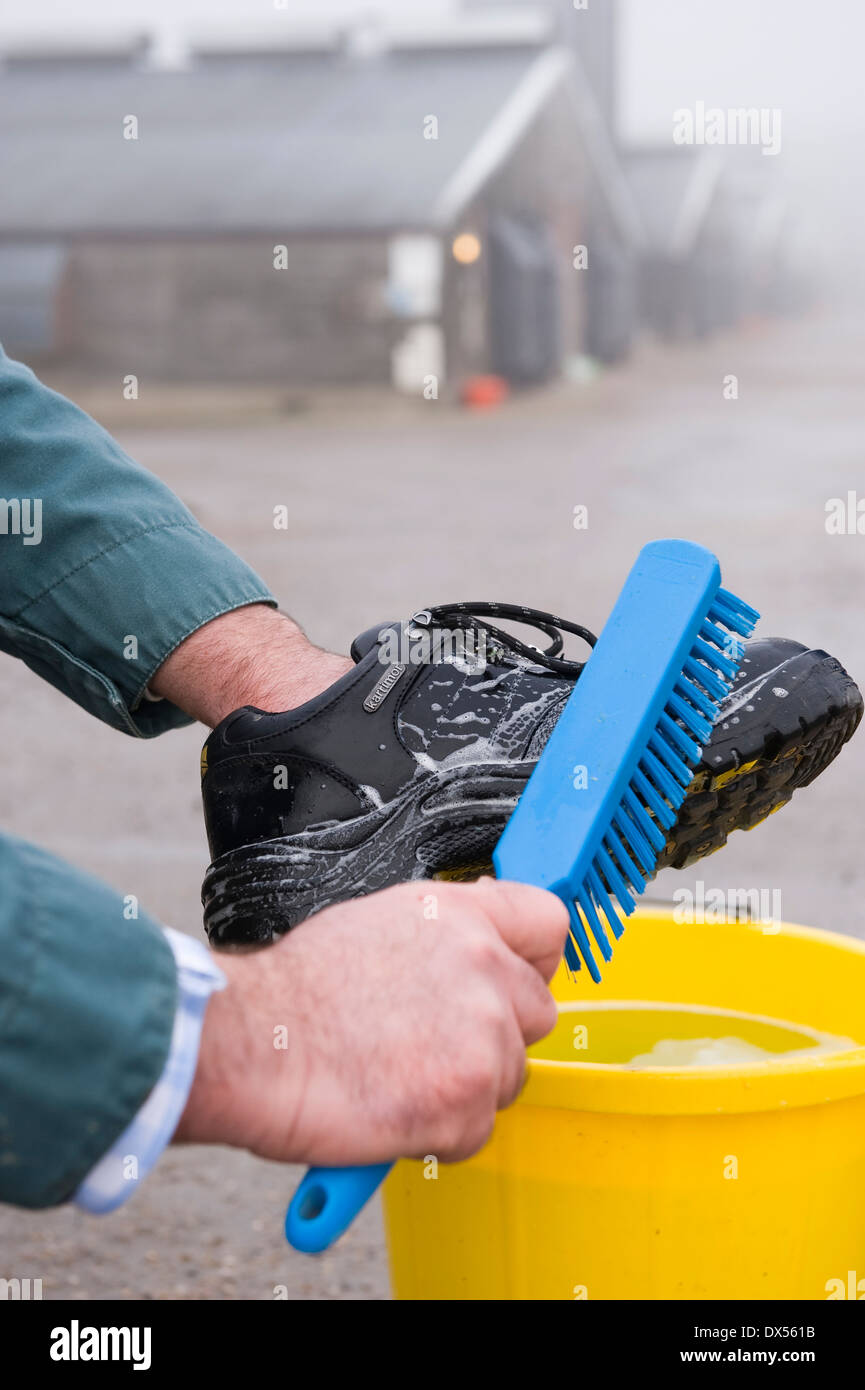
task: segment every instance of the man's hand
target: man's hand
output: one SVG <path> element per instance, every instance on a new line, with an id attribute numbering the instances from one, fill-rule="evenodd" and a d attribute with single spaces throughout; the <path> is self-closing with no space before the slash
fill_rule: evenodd
<path id="1" fill-rule="evenodd" d="M 526 885 L 483 879 L 473 885 L 424 882 L 403 885 L 322 911 L 278 943 L 251 955 L 220 955 L 230 985 L 208 1005 L 194 1085 L 174 1140 L 235 1144 L 272 1159 L 327 1165 L 361 1164 L 432 1153 L 444 1160 L 462 1160 L 478 1150 L 489 1137 L 497 1110 L 514 1101 L 525 1079 L 525 1046 L 545 1036 L 556 1022 L 556 1008 L 547 986 L 561 957 L 567 926 L 566 909 L 554 895 Z"/>

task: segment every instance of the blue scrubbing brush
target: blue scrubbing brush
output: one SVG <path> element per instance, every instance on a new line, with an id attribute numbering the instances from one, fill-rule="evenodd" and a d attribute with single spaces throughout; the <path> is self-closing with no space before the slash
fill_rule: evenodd
<path id="1" fill-rule="evenodd" d="M 589 935 L 605 962 L 613 956 L 607 928 L 616 939 L 624 930 L 619 912 L 629 916 L 651 875 L 712 731 L 720 702 L 732 686 L 742 652 L 739 638 L 751 635 L 758 613 L 720 587 L 719 561 L 708 550 L 688 542 L 668 539 L 644 546 L 492 856 L 497 877 L 536 885 L 556 893 L 569 909 L 571 929 L 564 956 L 572 972 L 585 964 L 595 982 L 601 980 Z M 295 1248 L 311 1253 L 326 1249 L 344 1231 L 387 1174 L 390 1163 L 351 1168 L 310 1170 L 297 1190 L 286 1217 L 286 1237 Z"/>
<path id="2" fill-rule="evenodd" d="M 594 980 L 601 980 L 588 933 L 606 962 L 613 956 L 604 921 L 616 939 L 623 933 L 619 911 L 629 916 L 654 869 L 712 730 L 721 699 L 729 692 L 743 651 L 739 638 L 750 635 L 759 614 L 720 586 L 719 561 L 706 549 L 682 540 L 649 543 L 640 553 L 594 649 L 493 854 L 497 877 L 532 883 L 556 893 L 569 907 L 572 935 L 566 946 L 566 962 L 574 972 L 583 960 Z"/>

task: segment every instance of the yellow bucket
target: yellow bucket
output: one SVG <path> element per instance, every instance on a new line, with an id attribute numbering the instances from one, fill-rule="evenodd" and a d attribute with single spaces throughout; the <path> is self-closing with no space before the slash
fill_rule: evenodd
<path id="1" fill-rule="evenodd" d="M 577 1062 L 569 1027 L 562 1027 L 531 1051 L 526 1085 L 516 1105 L 499 1116 L 492 1139 L 476 1157 L 457 1166 L 405 1161 L 397 1164 L 384 1188 L 393 1293 L 401 1299 L 822 1299 L 865 1296 L 865 1048 L 724 1066 L 636 1070 L 615 1064 Z M 630 920 L 600 987 L 560 971 L 553 989 L 569 1021 L 578 1019 L 580 1000 L 658 1001 L 765 1016 L 865 1042 L 865 946 L 851 938 L 790 925 L 676 923 L 669 908 L 643 908 Z"/>

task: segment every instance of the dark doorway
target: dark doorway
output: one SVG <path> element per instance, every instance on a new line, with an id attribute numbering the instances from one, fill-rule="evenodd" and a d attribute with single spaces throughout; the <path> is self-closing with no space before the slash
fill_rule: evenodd
<path id="1" fill-rule="evenodd" d="M 491 361 L 493 371 L 516 385 L 529 386 L 547 381 L 558 373 L 561 357 L 561 328 L 557 258 L 552 238 L 546 225 L 541 219 L 530 216 L 517 217 L 500 214 L 492 219 L 489 232 L 490 269 L 489 273 Z"/>

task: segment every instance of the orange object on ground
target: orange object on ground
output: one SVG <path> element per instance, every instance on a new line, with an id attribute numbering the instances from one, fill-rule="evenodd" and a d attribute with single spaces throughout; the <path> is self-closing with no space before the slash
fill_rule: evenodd
<path id="1" fill-rule="evenodd" d="M 494 375 L 478 375 L 467 378 L 462 388 L 461 397 L 463 404 L 470 408 L 479 409 L 491 408 L 504 402 L 510 395 L 509 385 L 504 378 Z"/>

